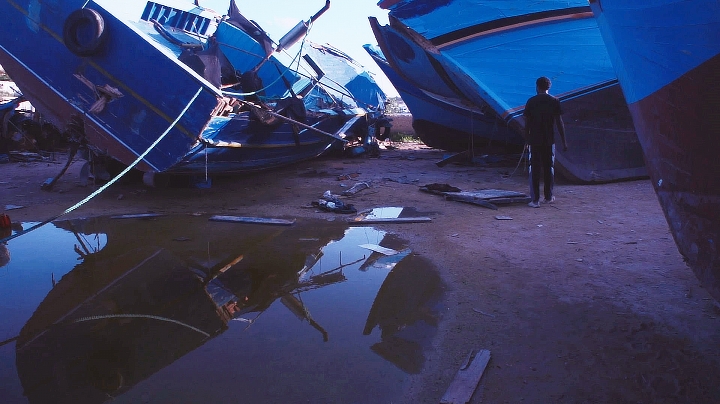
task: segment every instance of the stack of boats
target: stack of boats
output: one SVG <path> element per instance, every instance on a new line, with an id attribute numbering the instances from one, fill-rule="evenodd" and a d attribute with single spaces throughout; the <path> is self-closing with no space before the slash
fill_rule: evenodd
<path id="1" fill-rule="evenodd" d="M 646 177 L 642 150 L 612 64 L 591 9 L 585 0 L 531 2 L 516 0 L 481 2 L 466 0 L 382 0 L 377 4 L 388 11 L 389 25 L 381 25 L 371 16 L 370 22 L 379 46 L 365 46 L 367 50 L 393 83 L 413 115 L 413 127 L 421 139 L 430 146 L 452 151 L 462 151 L 490 143 L 506 145 L 520 150 L 524 144 L 523 133 L 524 127 L 523 114 L 525 102 L 535 94 L 535 80 L 542 75 L 552 79 L 551 93 L 560 99 L 564 114 L 569 151 L 557 151 L 556 169 L 570 179 L 582 183 L 605 182 Z"/>
<path id="2" fill-rule="evenodd" d="M 522 144 L 524 102 L 534 94 L 534 79 L 546 75 L 554 82 L 550 92 L 561 99 L 570 151 L 557 153 L 557 168 L 582 183 L 638 178 L 648 173 L 680 253 L 712 296 L 720 301 L 720 179 L 720 161 L 715 154 L 720 145 L 720 52 L 720 3 L 713 0 L 694 1 L 654 0 L 639 2 L 624 0 L 577 0 L 532 2 L 519 0 L 476 1 L 470 0 L 381 0 L 377 5 L 389 11 L 389 25 L 381 26 L 374 17 L 369 18 L 379 45 L 365 47 L 398 90 L 413 115 L 415 129 L 429 145 L 450 150 L 466 148 L 483 141 L 499 141 L 517 145 Z"/>
<path id="3" fill-rule="evenodd" d="M 242 16 L 233 0 L 226 16 L 184 0 L 83 1 L 1 0 L 0 5 L 0 64 L 39 112 L 93 156 L 117 161 L 146 173 L 228 173 L 266 169 L 319 156 L 366 135 L 374 120 L 384 113 L 385 95 L 367 73 L 361 81 L 333 76 L 323 68 L 353 61 L 341 52 L 324 52 L 318 60 L 301 46 L 290 63 L 281 61 L 293 45 L 304 39 L 310 25 L 328 9 L 330 1 L 307 21 L 301 21 L 276 44 L 257 24 Z M 355 92 L 364 94 L 361 104 L 356 99 Z M 340 83 L 356 85 L 351 90 Z"/>

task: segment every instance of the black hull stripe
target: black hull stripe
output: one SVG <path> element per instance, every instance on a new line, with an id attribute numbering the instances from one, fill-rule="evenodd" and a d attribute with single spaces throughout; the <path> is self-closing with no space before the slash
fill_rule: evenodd
<path id="1" fill-rule="evenodd" d="M 599 83 L 595 85 L 583 88 L 577 91 L 569 92 L 560 95 L 556 97 L 562 102 L 568 101 L 598 91 L 618 85 L 620 84 L 616 78 L 605 82 Z M 524 105 L 522 106 L 506 112 L 502 118 L 507 122 L 520 116 L 524 113 L 525 107 Z"/>
<path id="2" fill-rule="evenodd" d="M 509 26 L 517 25 L 534 21 L 557 17 L 582 13 L 591 13 L 590 6 L 581 6 L 579 7 L 567 8 L 556 10 L 549 10 L 535 13 L 503 18 L 464 28 L 441 35 L 431 39 L 430 40 L 433 45 L 438 46 L 463 39 L 467 37 L 476 36 L 485 32 Z"/>

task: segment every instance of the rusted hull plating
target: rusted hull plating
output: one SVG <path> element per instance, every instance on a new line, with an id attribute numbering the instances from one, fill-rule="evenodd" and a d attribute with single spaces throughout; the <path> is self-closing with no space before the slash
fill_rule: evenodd
<path id="1" fill-rule="evenodd" d="M 647 165 L 657 194 L 672 233 L 679 250 L 702 283 L 715 298 L 720 300 L 720 216 L 720 159 L 718 155 L 720 144 L 720 55 L 715 57 L 658 91 L 642 100 L 630 105 L 640 140 L 647 158 Z"/>
<path id="2" fill-rule="evenodd" d="M 720 300 L 720 187 L 718 150 L 720 146 L 720 40 L 720 3 L 714 0 L 683 2 L 671 0 L 651 0 L 640 2 L 621 0 L 591 0 L 590 4 L 597 20 L 628 104 L 647 163 L 647 169 L 679 251 L 705 287 L 715 299 Z"/>

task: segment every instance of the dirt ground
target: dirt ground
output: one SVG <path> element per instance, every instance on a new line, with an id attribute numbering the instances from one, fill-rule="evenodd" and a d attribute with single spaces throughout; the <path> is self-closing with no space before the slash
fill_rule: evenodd
<path id="1" fill-rule="evenodd" d="M 337 193 L 361 180 L 372 186 L 346 199 L 360 210 L 388 206 L 412 207 L 433 219 L 430 223 L 377 225 L 406 239 L 415 252 L 434 263 L 447 285 L 447 310 L 439 326 L 438 337 L 421 374 L 409 376 L 404 389 L 407 403 L 438 403 L 470 352 L 487 348 L 492 357 L 471 403 L 720 403 L 720 310 L 680 257 L 649 180 L 585 186 L 558 181 L 555 204 L 532 209 L 523 204 L 500 207 L 497 211 L 471 204 L 444 200 L 441 196 L 420 192 L 419 186 L 441 182 L 465 190 L 498 189 L 528 192 L 524 162 L 491 167 L 451 164 L 441 168 L 435 164 L 445 153 L 416 144 L 398 144 L 395 150 L 381 150 L 380 157 L 328 157 L 262 173 L 214 180 L 211 188 L 151 188 L 137 182 L 119 182 L 65 218 L 127 213 L 176 213 L 199 212 L 246 216 L 345 219 L 349 216 L 319 211 L 308 206 L 327 190 Z M 0 164 L 0 211 L 8 205 L 24 206 L 7 212 L 14 221 L 41 221 L 57 215 L 97 189 L 93 186 L 81 186 L 79 179 L 80 162 L 75 162 L 51 192 L 40 190 L 40 184 L 60 171 L 64 159 L 59 155 L 55 161 Z M 510 216 L 513 220 L 497 220 L 498 215 Z M 356 173 L 351 180 L 338 179 Z"/>

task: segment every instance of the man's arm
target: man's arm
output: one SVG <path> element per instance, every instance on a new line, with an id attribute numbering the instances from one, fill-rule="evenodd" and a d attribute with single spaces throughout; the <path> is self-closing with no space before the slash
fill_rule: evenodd
<path id="1" fill-rule="evenodd" d="M 569 149 L 568 148 L 565 135 L 565 129 L 564 122 L 561 115 L 557 115 L 555 120 L 557 129 L 561 139 L 563 147 L 563 151 L 567 151 Z"/>

